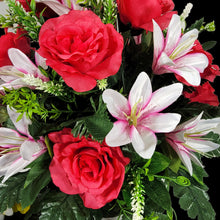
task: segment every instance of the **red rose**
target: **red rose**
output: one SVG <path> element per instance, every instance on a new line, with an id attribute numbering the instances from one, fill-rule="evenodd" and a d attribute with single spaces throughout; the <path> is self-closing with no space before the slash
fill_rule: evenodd
<path id="1" fill-rule="evenodd" d="M 122 59 L 123 39 L 121 35 L 114 29 L 113 25 L 109 24 L 104 25 L 101 21 L 99 17 L 90 11 L 83 11 L 73 10 L 68 13 L 57 18 L 50 19 L 44 23 L 40 31 L 39 38 L 40 49 L 38 50 L 39 54 L 47 59 L 47 65 L 53 68 L 64 80 L 68 86 L 72 87 L 75 91 L 80 92 L 88 91 L 92 89 L 96 86 L 96 80 L 101 80 L 117 73 L 120 67 Z"/>
<path id="2" fill-rule="evenodd" d="M 29 38 L 21 35 L 24 34 L 20 29 L 18 29 L 16 34 L 14 33 L 9 32 L 4 35 L 3 34 L 0 38 L 0 67 L 8 65 L 12 65 L 12 64 L 8 56 L 8 49 L 11 48 L 16 48 L 20 50 L 24 53 L 29 56 L 31 51 L 30 42 Z"/>
<path id="3" fill-rule="evenodd" d="M 140 0 L 117 0 L 119 13 L 120 17 L 120 20 L 125 24 L 131 23 L 132 27 L 137 28 L 142 28 L 148 31 L 153 31 L 153 27 L 152 20 L 153 18 L 161 28 L 164 29 L 167 27 L 170 21 L 173 14 L 176 14 L 176 12 L 172 11 L 174 8 L 174 4 L 172 0 L 144 0 L 146 1 Z"/>
<path id="4" fill-rule="evenodd" d="M 65 128 L 62 131 L 50 133 L 48 138 L 55 143 L 53 148 L 54 152 L 54 156 L 49 167 L 52 179 L 55 185 L 59 187 L 61 191 L 67 194 L 79 194 L 87 208 L 98 209 L 102 207 L 107 203 L 117 198 L 124 180 L 125 170 L 125 166 L 130 162 L 129 158 L 124 157 L 120 148 L 118 147 L 110 147 L 103 143 L 101 144 L 89 138 L 81 137 L 83 138 L 75 138 L 71 133 L 71 129 Z"/>
<path id="5" fill-rule="evenodd" d="M 209 82 L 207 82 L 202 85 L 197 87 L 194 87 L 195 90 L 191 93 L 185 92 L 183 94 L 186 98 L 190 99 L 190 102 L 197 102 L 207 104 L 214 106 L 218 106 L 219 105 L 218 96 L 214 94 L 214 90 L 215 91 L 212 86 L 211 86 Z"/>

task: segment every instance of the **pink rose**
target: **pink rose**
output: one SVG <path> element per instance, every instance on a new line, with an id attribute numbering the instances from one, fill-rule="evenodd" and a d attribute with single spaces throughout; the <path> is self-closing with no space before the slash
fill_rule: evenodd
<path id="1" fill-rule="evenodd" d="M 161 29 L 165 29 L 168 25 L 170 21 L 173 14 L 176 14 L 176 12 L 172 11 L 174 8 L 174 4 L 172 0 L 134 0 L 117 0 L 119 13 L 121 21 L 125 24 L 131 23 L 132 27 L 135 28 L 141 28 L 152 32 L 153 30 L 153 26 L 152 19 L 154 19 L 161 28 Z"/>
<path id="2" fill-rule="evenodd" d="M 79 194 L 87 208 L 98 209 L 102 207 L 107 203 L 117 198 L 123 184 L 125 172 L 125 166 L 130 162 L 129 158 L 124 157 L 120 148 L 118 147 L 110 147 L 103 143 L 102 144 L 89 138 L 81 137 L 83 138 L 75 138 L 71 133 L 71 129 L 65 128 L 61 131 L 57 132 L 53 132 L 49 134 L 49 139 L 55 143 L 53 148 L 54 150 L 54 156 L 49 167 L 52 179 L 55 185 L 59 187 L 61 191 L 67 194 Z"/>
<path id="3" fill-rule="evenodd" d="M 90 11 L 85 11 L 71 10 L 69 13 L 56 18 L 48 19 L 43 25 L 40 31 L 39 38 L 40 49 L 38 51 L 40 55 L 47 59 L 47 64 L 55 70 L 64 80 L 68 86 L 73 88 L 75 91 L 80 92 L 88 91 L 92 89 L 96 86 L 97 81 L 108 77 L 117 73 L 120 67 L 122 59 L 123 41 L 122 37 L 114 28 L 112 24 L 103 24 L 98 16 Z"/>

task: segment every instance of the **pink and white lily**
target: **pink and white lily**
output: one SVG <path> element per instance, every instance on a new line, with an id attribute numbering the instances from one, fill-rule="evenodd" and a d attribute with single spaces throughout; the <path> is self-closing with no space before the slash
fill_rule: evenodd
<path id="1" fill-rule="evenodd" d="M 10 177 L 17 173 L 26 171 L 25 167 L 29 165 L 33 161 L 45 152 L 47 148 L 46 147 L 43 137 L 36 141 L 33 138 L 29 133 L 28 129 L 28 125 L 32 122 L 27 118 L 25 116 L 20 120 L 18 122 L 16 121 L 19 114 L 14 110 L 7 107 L 7 109 L 9 116 L 17 130 L 18 131 L 8 128 L 0 127 L 0 177 L 4 176 L 2 183 L 3 183 Z"/>
<path id="2" fill-rule="evenodd" d="M 154 54 L 152 67 L 154 74 L 174 73 L 184 78 L 187 82 L 193 86 L 199 86 L 201 81 L 200 73 L 202 73 L 208 65 L 209 61 L 206 55 L 202 53 L 190 53 L 195 41 L 198 37 L 198 30 L 194 29 L 182 35 L 181 30 L 181 18 L 177 15 L 173 15 L 173 16 L 168 27 L 166 38 L 164 38 L 163 33 L 158 24 L 154 20 L 153 23 L 154 31 L 153 29 L 154 50 Z"/>
<path id="3" fill-rule="evenodd" d="M 0 91 L 4 91 L 4 87 L 9 89 L 14 88 L 16 89 L 22 87 L 26 86 L 29 87 L 28 83 L 24 80 L 26 76 L 31 76 L 35 78 L 38 78 L 45 82 L 49 81 L 49 78 L 43 75 L 36 65 L 21 51 L 19 49 L 13 48 L 8 49 L 8 54 L 13 66 L 4 66 L 0 68 L 0 78 L 4 83 L 0 85 Z M 37 54 L 35 56 L 36 64 L 39 66 L 45 67 L 45 60 Z"/>
<path id="4" fill-rule="evenodd" d="M 194 153 L 195 152 L 202 154 L 218 149 L 220 145 L 213 142 L 204 138 L 204 136 L 210 132 L 219 133 L 220 125 L 220 118 L 208 119 L 207 120 L 201 119 L 203 112 L 199 115 L 177 126 L 175 130 L 170 133 L 166 134 L 166 139 L 169 144 L 176 152 L 180 158 L 183 163 L 186 167 L 192 176 L 193 170 L 191 160 L 197 164 L 202 166 L 201 162 L 197 158 Z"/>
<path id="5" fill-rule="evenodd" d="M 60 16 L 61 15 L 66 14 L 71 10 L 82 10 L 83 8 L 78 4 L 76 0 L 36 0 L 36 3 L 42 3 L 46 5 L 50 8 Z"/>
<path id="6" fill-rule="evenodd" d="M 147 159 L 151 158 L 156 148 L 157 140 L 155 133 L 165 133 L 174 130 L 179 122 L 181 117 L 179 114 L 171 113 L 159 113 L 163 110 L 177 100 L 182 93 L 183 87 L 182 83 L 176 83 L 169 86 L 163 87 L 152 93 L 152 89 L 151 82 L 148 76 L 145 72 L 141 72 L 137 78 L 130 91 L 128 99 L 126 99 L 123 95 L 116 91 L 111 89 L 107 89 L 104 91 L 102 96 L 104 101 L 107 105 L 108 110 L 111 114 L 111 115 L 117 119 L 111 131 L 107 135 L 105 140 L 108 145 L 113 147 L 116 146 L 120 146 L 132 143 L 135 150 L 140 156 Z"/>

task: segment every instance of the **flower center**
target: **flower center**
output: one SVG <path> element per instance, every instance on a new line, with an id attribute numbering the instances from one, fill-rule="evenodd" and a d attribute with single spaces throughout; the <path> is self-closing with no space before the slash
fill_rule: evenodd
<path id="1" fill-rule="evenodd" d="M 131 111 L 130 116 L 125 113 L 124 114 L 126 117 L 130 126 L 132 126 L 132 125 L 136 127 L 137 125 L 137 121 L 140 115 L 141 109 L 141 105 L 138 110 L 138 104 L 142 102 L 142 99 L 139 99 L 138 102 L 137 101 L 133 107 L 132 107 Z"/>

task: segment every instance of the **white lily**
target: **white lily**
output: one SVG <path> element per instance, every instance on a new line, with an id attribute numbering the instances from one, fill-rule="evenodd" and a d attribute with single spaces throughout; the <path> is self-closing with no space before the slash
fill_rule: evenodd
<path id="1" fill-rule="evenodd" d="M 179 122 L 181 117 L 179 114 L 171 113 L 159 113 L 164 109 L 173 103 L 182 93 L 183 85 L 180 83 L 176 83 L 159 89 L 152 93 L 152 89 L 151 82 L 148 76 L 145 72 L 140 73 L 130 91 L 128 100 L 120 93 L 111 89 L 107 89 L 104 91 L 102 96 L 104 101 L 107 105 L 108 110 L 111 114 L 111 115 L 117 119 L 112 129 L 106 137 L 106 142 L 110 147 L 119 146 L 127 144 L 131 142 L 136 152 L 143 158 L 151 158 L 156 148 L 157 140 L 155 133 L 165 133 L 174 130 L 176 126 Z"/>
<path id="2" fill-rule="evenodd" d="M 216 133 L 219 132 L 220 126 L 220 118 L 208 119 L 207 120 L 201 119 L 203 112 L 199 115 L 189 120 L 184 123 L 177 126 L 175 130 L 170 133 L 166 134 L 166 139 L 168 143 L 169 143 L 179 156 L 181 160 L 188 170 L 191 176 L 193 172 L 191 160 L 202 167 L 201 163 L 198 159 L 193 153 L 196 152 L 202 154 L 212 151 L 218 148 L 219 144 L 214 143 L 211 141 L 203 138 L 203 136 L 207 134 L 212 131 Z"/>
<path id="3" fill-rule="evenodd" d="M 168 27 L 166 38 L 164 38 L 163 33 L 158 24 L 154 20 L 153 22 L 154 32 L 153 30 L 154 48 L 154 53 L 152 69 L 155 74 L 174 73 L 182 77 L 190 84 L 194 86 L 200 85 L 201 80 L 200 73 L 202 73 L 208 65 L 208 59 L 205 54 L 201 53 L 189 53 L 193 46 L 195 41 L 198 37 L 198 30 L 194 29 L 188 32 L 183 35 L 181 33 L 181 18 L 177 15 L 174 14 Z"/>
<path id="4" fill-rule="evenodd" d="M 10 48 L 8 51 L 8 54 L 13 66 L 4 66 L 0 68 L 0 79 L 2 79 L 5 83 L 1 84 L 0 87 L 0 91 L 4 91 L 4 87 L 9 89 L 14 88 L 16 89 L 22 87 L 26 86 L 29 87 L 28 83 L 24 80 L 26 76 L 32 76 L 40 79 L 44 82 L 49 81 L 49 78 L 43 75 L 39 69 L 37 67 L 23 52 L 18 49 L 14 48 Z M 45 64 L 45 60 L 37 54 L 36 53 L 35 57 L 37 65 L 44 67 L 46 67 Z"/>
<path id="5" fill-rule="evenodd" d="M 2 183 L 3 183 L 10 177 L 16 173 L 26 171 L 25 167 L 28 165 L 46 151 L 46 148 L 43 136 L 39 140 L 35 141 L 31 135 L 29 134 L 28 127 L 32 122 L 28 119 L 24 115 L 22 119 L 17 122 L 17 119 L 19 114 L 15 111 L 7 107 L 7 110 L 10 118 L 18 131 L 9 128 L 1 127 L 0 128 L 0 177 L 4 176 Z"/>

